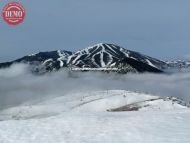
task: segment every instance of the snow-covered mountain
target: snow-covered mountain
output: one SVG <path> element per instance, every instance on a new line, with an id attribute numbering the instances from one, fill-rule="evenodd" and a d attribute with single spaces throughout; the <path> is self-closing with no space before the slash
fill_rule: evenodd
<path id="1" fill-rule="evenodd" d="M 0 120 L 10 120 L 10 119 L 14 120 L 23 119 L 44 118 L 48 117 L 62 114 L 65 112 L 77 111 L 84 112 L 112 112 L 120 111 L 118 112 L 125 111 L 153 111 L 164 110 L 185 109 L 190 107 L 190 104 L 185 102 L 181 99 L 174 97 L 164 97 L 154 96 L 150 94 L 121 90 L 108 90 L 104 91 L 92 91 L 84 93 L 85 92 L 79 92 L 75 93 L 67 94 L 63 96 L 43 99 L 27 102 L 15 107 L 9 108 L 0 112 Z"/>
<path id="2" fill-rule="evenodd" d="M 172 61 L 166 61 L 167 64 L 169 68 L 180 69 L 185 69 L 183 68 L 187 69 L 185 68 L 190 68 L 190 60 L 174 60 Z"/>
<path id="3" fill-rule="evenodd" d="M 128 50 L 120 46 L 115 45 L 113 44 L 101 43 L 96 45 L 77 51 L 78 52 L 73 52 L 62 50 L 46 52 L 41 52 L 39 53 L 26 56 L 11 62 L 1 63 L 0 64 L 0 68 L 7 67 L 15 63 L 25 63 L 30 64 L 32 68 L 31 68 L 33 72 L 42 73 L 58 70 L 64 67 L 81 68 L 93 68 L 91 69 L 100 68 L 114 68 L 118 69 L 118 72 L 126 73 L 127 72 L 154 72 L 159 73 L 165 71 L 165 69 L 177 67 L 180 68 L 189 66 L 190 64 L 179 62 L 176 63 L 172 62 L 165 62 L 142 54 L 134 51 Z"/>
<path id="4" fill-rule="evenodd" d="M 13 64 L 18 63 L 23 63 L 31 65 L 31 70 L 34 72 L 43 73 L 49 71 L 59 70 L 60 68 L 68 66 L 67 65 L 67 61 L 68 57 L 72 54 L 72 52 L 63 50 L 56 50 L 58 51 L 41 52 L 34 54 L 28 55 L 13 61 L 12 62 L 0 63 L 0 68 L 8 67 Z"/>
<path id="5" fill-rule="evenodd" d="M 142 93 L 120 90 L 109 90 L 107 91 L 81 92 L 67 94 L 63 96 L 40 100 L 38 101 L 31 101 L 27 103 L 0 111 L 0 142 L 13 143 L 21 143 L 19 142 L 28 143 L 43 143 L 41 142 L 58 143 L 69 142 L 76 143 L 80 142 L 87 143 L 91 142 L 93 143 L 111 142 L 115 143 L 122 142 L 161 143 L 159 142 L 176 143 L 188 143 L 190 138 L 189 134 L 190 130 L 190 110 L 182 100 L 172 97 L 160 97 Z"/>
<path id="6" fill-rule="evenodd" d="M 3 110 L 0 113 L 0 120 L 12 120 L 23 119 L 44 118 L 61 114 L 65 112 L 77 111 L 84 112 L 113 112 L 120 111 L 118 112 L 125 111 L 154 111 L 163 110 L 184 109 L 189 108 L 190 104 L 185 102 L 181 99 L 174 97 L 164 97 L 154 96 L 150 94 L 121 90 L 107 90 L 105 91 L 94 91 L 83 93 L 85 92 L 72 93 L 64 95 L 65 96 L 47 98 L 31 101 L 26 102 L 21 105 Z"/>
<path id="7" fill-rule="evenodd" d="M 132 59 L 141 63 L 142 65 L 145 64 L 149 66 L 157 69 L 161 69 L 165 64 L 164 62 L 139 53 L 137 52 L 131 51 L 121 47 L 113 44 L 101 43 L 90 47 L 86 48 L 75 53 L 69 57 L 68 62 L 70 64 L 79 67 L 95 68 L 114 67 L 124 60 L 124 59 L 129 58 L 127 59 Z M 131 64 L 126 62 L 126 64 L 130 66 L 136 70 L 136 69 L 132 63 Z"/>

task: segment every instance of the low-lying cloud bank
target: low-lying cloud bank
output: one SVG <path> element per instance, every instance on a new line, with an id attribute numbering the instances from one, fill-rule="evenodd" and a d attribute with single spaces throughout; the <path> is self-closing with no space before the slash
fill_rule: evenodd
<path id="1" fill-rule="evenodd" d="M 33 75 L 29 71 L 29 67 L 26 65 L 18 64 L 6 69 L 0 69 L 0 109 L 1 109 L 19 104 L 29 100 L 38 100 L 42 98 L 52 97 L 57 96 L 63 96 L 70 93 L 77 92 L 87 92 L 97 90 L 128 90 L 151 93 L 156 95 L 165 96 L 174 96 L 183 98 L 185 101 L 190 102 L 190 73 L 187 72 L 171 74 L 172 75 L 158 74 L 135 74 L 119 75 L 114 73 L 110 74 L 96 72 L 92 73 L 88 72 L 83 73 L 75 72 L 70 72 L 66 70 L 61 71 L 40 76 Z"/>

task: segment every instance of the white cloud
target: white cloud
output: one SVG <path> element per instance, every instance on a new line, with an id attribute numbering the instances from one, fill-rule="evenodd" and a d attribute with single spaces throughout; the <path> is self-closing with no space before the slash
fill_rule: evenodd
<path id="1" fill-rule="evenodd" d="M 27 66 L 23 65 L 13 65 L 12 67 L 5 69 L 0 69 L 0 108 L 4 108 L 8 106 L 13 106 L 28 100 L 36 100 L 53 96 L 63 96 L 72 92 L 99 90 L 115 89 L 134 90 L 151 93 L 156 95 L 165 96 L 175 96 L 180 97 L 188 101 L 190 100 L 190 95 L 189 97 L 190 89 L 189 87 L 190 83 L 190 73 L 178 73 L 169 75 L 161 74 L 135 74 L 119 75 L 114 73 L 110 74 L 104 73 L 106 74 L 95 72 L 97 73 L 92 73 L 88 72 L 80 73 L 78 72 L 72 73 L 63 70 L 58 72 L 52 73 L 47 74 L 42 76 L 38 76 L 32 75 L 29 71 Z"/>

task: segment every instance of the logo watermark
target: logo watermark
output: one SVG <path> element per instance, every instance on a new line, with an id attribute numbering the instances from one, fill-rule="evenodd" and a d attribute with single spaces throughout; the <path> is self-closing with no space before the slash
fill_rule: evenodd
<path id="1" fill-rule="evenodd" d="M 19 24 L 23 22 L 25 18 L 26 12 L 24 7 L 18 2 L 10 2 L 6 4 L 3 8 L 2 12 L 2 16 L 5 22 L 9 25 L 10 25 L 14 26 Z"/>

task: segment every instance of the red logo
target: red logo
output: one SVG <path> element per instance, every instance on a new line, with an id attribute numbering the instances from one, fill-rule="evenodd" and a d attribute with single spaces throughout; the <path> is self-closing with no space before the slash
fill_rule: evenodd
<path id="1" fill-rule="evenodd" d="M 2 14 L 2 16 L 5 22 L 10 25 L 17 25 L 23 22 L 25 17 L 25 10 L 24 8 L 20 3 L 16 2 L 11 2 L 7 4 L 6 4 L 3 9 Z"/>

